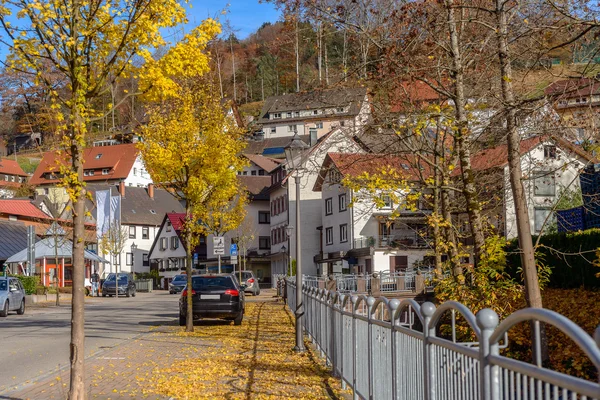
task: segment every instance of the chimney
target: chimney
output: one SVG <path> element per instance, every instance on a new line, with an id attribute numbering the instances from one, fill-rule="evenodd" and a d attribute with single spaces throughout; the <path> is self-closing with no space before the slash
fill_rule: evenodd
<path id="1" fill-rule="evenodd" d="M 124 181 L 120 181 L 119 186 L 119 192 L 122 197 L 125 197 L 125 185 Z"/>
<path id="2" fill-rule="evenodd" d="M 152 199 L 154 199 L 154 185 L 153 183 L 149 183 L 147 188 L 148 190 L 148 196 Z"/>

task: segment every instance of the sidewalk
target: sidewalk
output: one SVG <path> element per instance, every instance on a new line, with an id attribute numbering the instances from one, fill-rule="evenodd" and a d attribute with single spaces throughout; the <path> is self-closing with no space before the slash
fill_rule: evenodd
<path id="1" fill-rule="evenodd" d="M 338 381 L 330 377 L 329 370 L 310 352 L 300 355 L 293 352 L 294 330 L 292 317 L 284 308 L 283 304 L 268 296 L 250 297 L 247 304 L 245 320 L 241 326 L 219 321 L 203 321 L 196 324 L 194 333 L 185 333 L 173 320 L 127 343 L 106 351 L 86 360 L 86 381 L 89 398 L 106 399 L 146 398 L 151 399 L 210 399 L 217 398 L 240 399 L 280 399 L 285 398 L 320 399 L 335 398 L 341 395 Z M 17 399 L 65 399 L 69 377 L 66 369 L 59 374 L 44 378 L 17 392 L 6 393 L 4 398 Z"/>

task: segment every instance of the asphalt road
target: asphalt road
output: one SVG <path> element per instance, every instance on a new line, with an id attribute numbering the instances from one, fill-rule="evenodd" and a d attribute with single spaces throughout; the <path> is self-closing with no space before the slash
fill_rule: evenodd
<path id="1" fill-rule="evenodd" d="M 6 390 L 69 366 L 70 320 L 70 303 L 60 307 L 36 308 L 32 307 L 27 309 L 25 315 L 20 316 L 12 311 L 7 318 L 0 318 L 0 394 Z M 138 293 L 135 298 L 86 298 L 85 353 L 88 357 L 115 346 L 148 331 L 154 326 L 173 322 L 178 316 L 178 295 L 170 295 L 164 291 L 149 293 Z"/>

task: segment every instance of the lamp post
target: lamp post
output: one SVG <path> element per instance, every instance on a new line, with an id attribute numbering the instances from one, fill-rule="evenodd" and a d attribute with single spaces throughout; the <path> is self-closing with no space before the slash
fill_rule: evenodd
<path id="1" fill-rule="evenodd" d="M 285 152 L 287 164 L 293 173 L 296 189 L 296 225 L 295 229 L 296 239 L 296 305 L 295 315 L 296 321 L 295 327 L 296 335 L 296 344 L 294 348 L 295 352 L 304 352 L 305 350 L 303 339 L 302 316 L 303 316 L 302 291 L 302 275 L 301 252 L 300 205 L 300 182 L 303 170 L 304 159 L 304 155 L 309 146 L 300 139 L 298 133 L 296 133 L 289 144 L 285 148 Z"/>
<path id="2" fill-rule="evenodd" d="M 137 246 L 134 241 L 131 245 L 132 261 L 132 271 L 134 282 L 135 280 L 135 251 L 137 250 Z"/>
<path id="3" fill-rule="evenodd" d="M 287 258 L 288 250 L 284 244 L 279 251 L 284 255 L 284 273 L 287 277 Z"/>
<path id="4" fill-rule="evenodd" d="M 286 228 L 286 233 L 289 247 L 288 258 L 287 263 L 288 261 L 288 268 L 286 272 L 286 275 L 291 277 L 292 275 L 292 269 L 291 248 L 291 238 L 293 231 L 293 226 L 289 225 Z"/>

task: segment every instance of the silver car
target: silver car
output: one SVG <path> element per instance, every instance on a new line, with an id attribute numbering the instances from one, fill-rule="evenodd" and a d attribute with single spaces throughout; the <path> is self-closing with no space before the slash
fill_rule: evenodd
<path id="1" fill-rule="evenodd" d="M 245 292 L 253 294 L 255 296 L 260 295 L 260 288 L 258 279 L 254 275 L 252 271 L 247 270 L 245 271 L 241 271 L 241 283 L 246 285 Z M 235 273 L 237 278 L 238 273 Z"/>
<path id="2" fill-rule="evenodd" d="M 11 277 L 0 277 L 0 317 L 6 317 L 9 311 L 15 311 L 20 315 L 24 314 L 25 310 L 25 291 L 23 286 L 19 279 Z"/>

